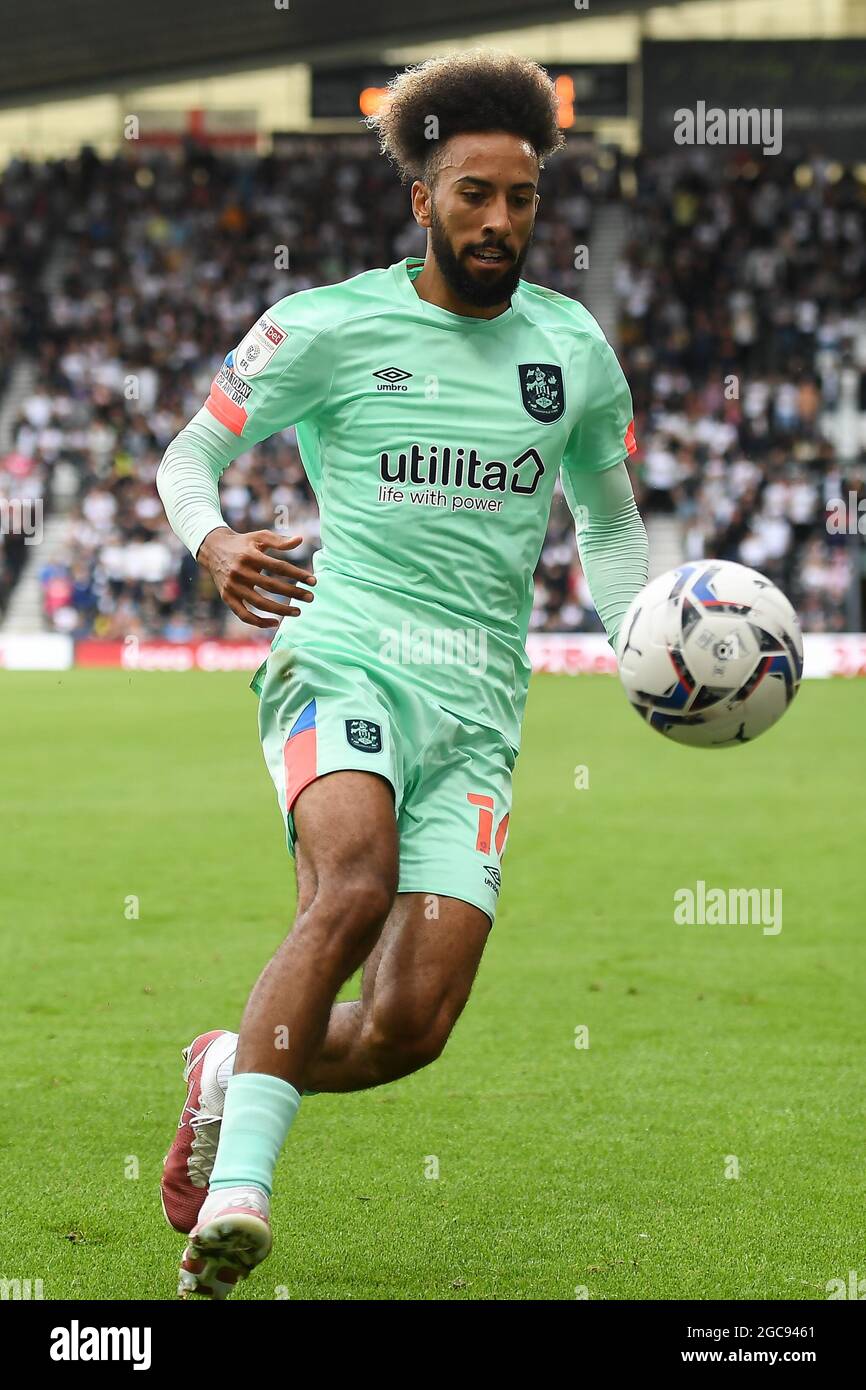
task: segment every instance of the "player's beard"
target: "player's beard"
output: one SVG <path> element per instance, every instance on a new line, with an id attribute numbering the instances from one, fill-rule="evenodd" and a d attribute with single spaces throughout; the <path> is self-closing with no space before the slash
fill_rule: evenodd
<path id="1" fill-rule="evenodd" d="M 506 261 L 500 274 L 485 281 L 476 278 L 463 259 L 455 254 L 434 204 L 431 211 L 431 223 L 430 228 L 432 252 L 442 276 L 454 294 L 464 302 L 478 308 L 485 308 L 509 301 L 517 288 L 523 266 L 532 238 L 531 234 L 517 259 Z M 506 249 L 497 245 L 498 250 Z"/>

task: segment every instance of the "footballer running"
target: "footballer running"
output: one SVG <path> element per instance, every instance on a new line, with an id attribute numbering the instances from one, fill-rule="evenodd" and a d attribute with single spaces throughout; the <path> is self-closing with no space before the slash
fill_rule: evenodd
<path id="1" fill-rule="evenodd" d="M 395 77 L 385 107 L 369 123 L 410 189 L 413 217 L 427 232 L 426 253 L 336 284 L 292 293 L 262 314 L 218 370 L 205 405 L 169 445 L 158 472 L 158 488 L 173 529 L 212 577 L 223 600 L 246 624 L 278 628 L 267 660 L 254 677 L 261 741 L 297 870 L 297 909 L 293 928 L 253 987 L 237 1034 L 217 1028 L 185 1048 L 186 1105 L 163 1171 L 162 1202 L 169 1223 L 188 1237 L 178 1292 L 221 1299 L 270 1252 L 269 1204 L 276 1162 L 304 1095 L 373 1088 L 413 1072 L 439 1057 L 468 998 L 495 915 L 530 668 L 525 648 L 537 566 L 557 478 L 576 521 L 581 564 L 611 644 L 629 604 L 647 581 L 647 540 L 624 461 L 635 447 L 630 393 L 616 357 L 595 320 L 577 301 L 521 278 L 538 208 L 540 170 L 563 144 L 553 83 L 540 65 L 512 56 L 475 51 L 428 61 Z M 322 545 L 310 570 L 285 558 L 302 540 L 266 530 L 237 534 L 219 511 L 218 479 L 236 457 L 290 425 L 320 510 Z M 484 660 L 430 660 L 429 633 L 471 649 Z M 363 966 L 360 999 L 335 1003 L 341 986 Z M 397 658 L 387 635 L 408 633 Z"/>

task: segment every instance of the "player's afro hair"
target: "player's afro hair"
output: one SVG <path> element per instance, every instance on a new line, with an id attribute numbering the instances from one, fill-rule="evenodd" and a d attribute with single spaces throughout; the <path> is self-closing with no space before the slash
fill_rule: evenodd
<path id="1" fill-rule="evenodd" d="M 557 100 L 554 85 L 545 70 L 534 61 L 486 50 L 472 50 L 427 60 L 398 74 L 388 85 L 388 96 L 377 114 L 367 118 L 368 127 L 378 132 L 381 150 L 398 168 L 403 184 L 416 177 L 432 187 L 446 141 L 458 134 L 469 132 L 508 131 L 529 142 L 543 167 L 544 159 L 566 143 L 557 121 Z"/>

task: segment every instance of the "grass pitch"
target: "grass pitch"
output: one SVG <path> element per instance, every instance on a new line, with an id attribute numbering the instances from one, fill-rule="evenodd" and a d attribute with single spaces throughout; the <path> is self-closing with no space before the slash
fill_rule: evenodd
<path id="1" fill-rule="evenodd" d="M 825 1299 L 827 1280 L 866 1274 L 864 1235 L 863 847 L 866 834 L 862 684 L 807 681 L 787 717 L 756 744 L 713 752 L 679 749 L 640 725 L 613 678 L 536 677 L 531 689 L 498 917 L 472 997 L 442 1058 L 430 1068 L 377 1091 L 306 1099 L 280 1162 L 274 1203 L 275 1253 L 235 1296 L 250 1299 Z M 164 1226 L 156 1188 L 183 1097 L 180 1050 L 200 1030 L 237 1024 L 248 990 L 290 923 L 294 885 L 244 675 L 76 672 L 1 675 L 4 1124 L 0 1133 L 0 1278 L 42 1279 L 45 1299 L 172 1299 L 183 1240 Z M 709 886 L 782 888 L 783 930 L 768 936 L 759 925 L 676 926 L 673 893 L 702 879 Z"/>

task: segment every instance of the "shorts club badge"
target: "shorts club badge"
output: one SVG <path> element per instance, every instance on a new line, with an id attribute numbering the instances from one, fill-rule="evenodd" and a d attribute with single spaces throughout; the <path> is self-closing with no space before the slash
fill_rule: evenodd
<path id="1" fill-rule="evenodd" d="M 382 749 L 381 727 L 377 723 L 362 719 L 345 720 L 346 735 L 349 745 L 359 750 L 378 754 Z"/>

